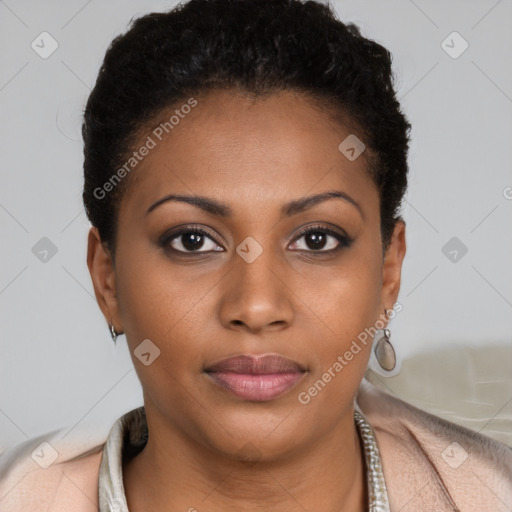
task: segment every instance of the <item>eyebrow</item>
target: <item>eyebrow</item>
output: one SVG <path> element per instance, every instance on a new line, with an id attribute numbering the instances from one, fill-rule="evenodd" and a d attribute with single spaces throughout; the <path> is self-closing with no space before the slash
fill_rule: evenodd
<path id="1" fill-rule="evenodd" d="M 340 199 L 350 204 L 356 208 L 363 219 L 365 218 L 362 209 L 358 203 L 344 191 L 332 190 L 315 195 L 293 200 L 282 206 L 281 211 L 281 216 L 291 216 L 302 212 L 330 199 Z M 195 206 L 211 214 L 223 217 L 231 217 L 234 211 L 227 205 L 218 201 L 204 196 L 184 195 L 171 194 L 163 197 L 151 205 L 146 212 L 146 215 L 164 203 L 171 201 L 182 202 Z"/>

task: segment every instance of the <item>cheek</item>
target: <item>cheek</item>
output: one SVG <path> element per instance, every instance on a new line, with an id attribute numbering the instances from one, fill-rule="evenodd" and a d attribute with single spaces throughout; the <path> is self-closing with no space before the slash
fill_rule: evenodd
<path id="1" fill-rule="evenodd" d="M 173 327 L 183 320 L 192 309 L 198 298 L 186 281 L 186 272 L 180 272 L 178 268 L 172 265 L 160 254 L 158 250 L 141 243 L 130 247 L 130 251 L 120 249 L 123 245 L 119 244 L 119 257 L 116 270 L 119 307 L 125 329 L 134 338 L 148 338 L 161 339 L 166 332 L 171 334 Z"/>
<path id="2" fill-rule="evenodd" d="M 202 353 L 207 338 L 205 328 L 205 319 L 210 319 L 211 315 L 205 309 L 207 302 L 204 296 L 216 285 L 217 279 L 205 268 L 192 270 L 192 266 L 185 271 L 170 263 L 153 248 L 146 249 L 143 243 L 137 250 L 120 252 L 116 270 L 119 311 L 127 340 L 135 365 L 144 371 L 145 367 L 135 358 L 137 347 L 145 340 L 149 339 L 161 351 L 155 363 L 162 367 L 161 372 L 169 372 L 170 376 L 161 376 L 170 379 L 182 376 L 191 371 L 201 371 Z M 194 279 L 189 279 L 193 273 Z"/>
<path id="3" fill-rule="evenodd" d="M 150 397 L 152 402 L 161 404 L 164 409 L 173 410 L 185 410 L 187 406 L 187 386 L 190 375 L 200 373 L 201 357 L 201 348 L 198 344 L 200 333 L 195 332 L 198 312 L 198 300 L 202 294 L 197 294 L 184 282 L 183 273 L 172 271 L 170 266 L 163 261 L 141 251 L 140 258 L 135 251 L 129 255 L 125 252 L 119 259 L 116 271 L 118 281 L 118 305 L 133 364 L 145 393 Z M 142 355 L 149 353 L 148 357 Z"/>
<path id="4" fill-rule="evenodd" d="M 341 339 L 346 339 L 356 334 L 355 330 L 360 330 L 374 323 L 379 312 L 381 285 L 381 262 L 374 256 L 375 252 L 365 248 L 362 243 L 358 249 L 351 252 L 336 269 L 329 269 L 323 279 L 324 285 L 321 289 L 314 281 L 309 285 L 311 289 L 316 289 L 316 296 L 315 304 L 321 304 L 324 312 L 327 316 L 335 334 Z"/>
<path id="5" fill-rule="evenodd" d="M 373 255 L 379 253 L 372 250 L 359 250 L 353 252 L 336 271 L 331 271 L 325 277 L 323 290 L 318 290 L 318 285 L 311 281 L 309 288 L 315 290 L 315 296 L 310 299 L 313 311 L 323 322 L 323 328 L 326 338 L 314 348 L 318 365 L 315 366 L 316 379 L 327 371 L 331 372 L 324 378 L 333 383 L 332 388 L 347 386 L 347 380 L 358 384 L 367 367 L 376 323 L 384 312 L 380 310 L 381 272 L 381 261 Z M 343 378 L 333 379 L 333 374 L 339 375 L 343 374 Z"/>

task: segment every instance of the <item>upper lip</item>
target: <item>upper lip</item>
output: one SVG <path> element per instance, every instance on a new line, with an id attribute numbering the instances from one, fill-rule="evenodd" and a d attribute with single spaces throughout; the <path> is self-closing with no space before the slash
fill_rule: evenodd
<path id="1" fill-rule="evenodd" d="M 244 374 L 268 374 L 283 373 L 306 372 L 305 368 L 297 362 L 275 354 L 261 356 L 245 355 L 236 356 L 224 359 L 206 368 L 205 372 L 232 372 Z"/>

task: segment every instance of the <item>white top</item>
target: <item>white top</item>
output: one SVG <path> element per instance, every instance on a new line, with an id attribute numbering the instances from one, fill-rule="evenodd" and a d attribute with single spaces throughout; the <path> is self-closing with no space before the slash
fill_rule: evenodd
<path id="1" fill-rule="evenodd" d="M 104 445 L 99 474 L 99 512 L 129 512 L 127 505 L 123 482 L 122 469 L 123 450 L 134 455 L 144 448 L 148 438 L 148 431 L 144 406 L 128 412 L 118 419 L 112 428 Z M 363 444 L 365 456 L 365 464 L 367 475 L 369 512 L 390 512 L 386 488 L 378 446 L 372 429 L 356 402 L 355 407 L 355 422 Z"/>

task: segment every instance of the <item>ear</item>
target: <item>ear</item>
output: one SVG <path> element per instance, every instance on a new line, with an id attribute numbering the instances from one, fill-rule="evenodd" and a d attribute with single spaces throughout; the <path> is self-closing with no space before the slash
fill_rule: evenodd
<path id="1" fill-rule="evenodd" d="M 89 231 L 88 238 L 87 263 L 93 284 L 95 295 L 99 306 L 105 317 L 108 324 L 111 320 L 117 332 L 122 332 L 122 327 L 119 322 L 118 303 L 116 296 L 115 269 L 113 260 L 111 254 L 106 245 L 102 243 L 99 233 L 96 227 L 92 227 Z"/>
<path id="2" fill-rule="evenodd" d="M 392 237 L 384 256 L 384 261 L 382 271 L 382 278 L 381 299 L 382 309 L 391 309 L 397 300 L 400 288 L 402 263 L 406 252 L 405 223 L 401 218 L 396 223 Z"/>

